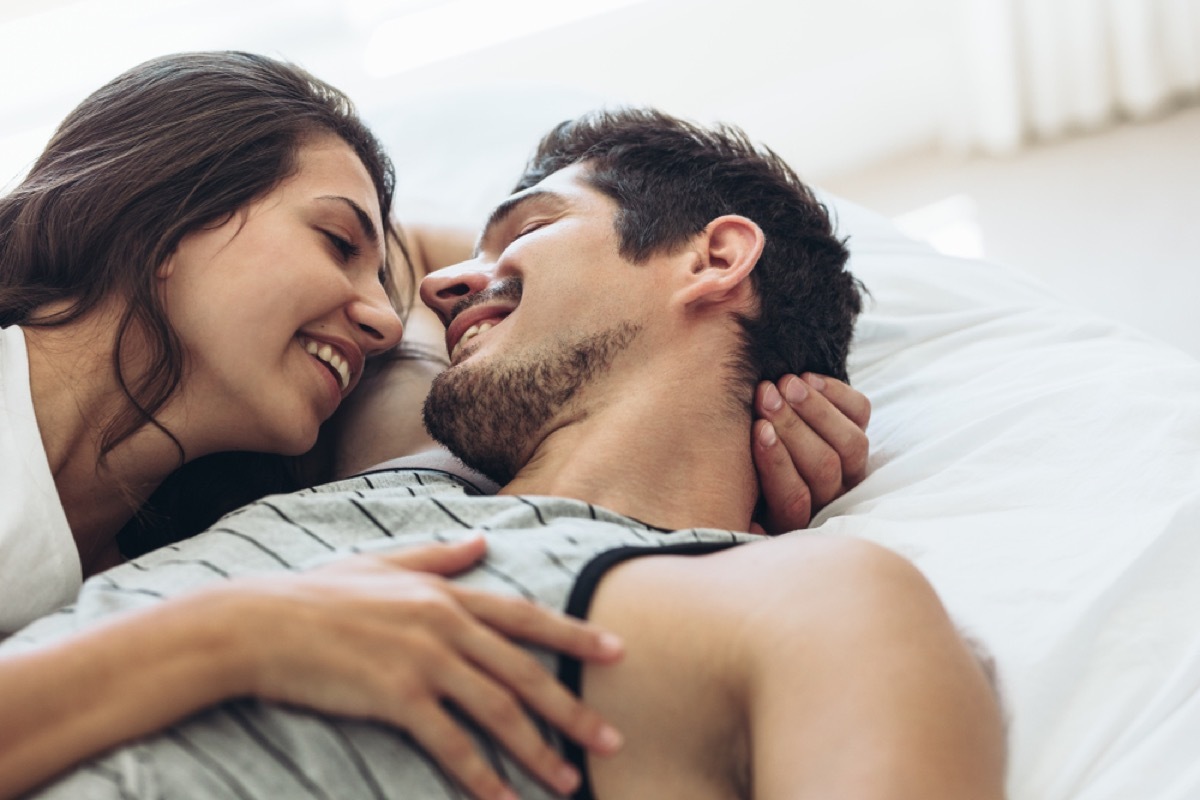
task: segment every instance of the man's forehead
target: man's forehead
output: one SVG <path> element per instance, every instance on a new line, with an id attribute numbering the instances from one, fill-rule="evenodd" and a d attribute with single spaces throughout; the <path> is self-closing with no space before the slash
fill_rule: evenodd
<path id="1" fill-rule="evenodd" d="M 593 170 L 588 162 L 575 162 L 546 176 L 530 189 L 541 187 L 548 190 L 567 191 L 571 190 L 588 192 L 595 191 L 586 180 Z"/>
<path id="2" fill-rule="evenodd" d="M 492 216 L 494 218 L 535 198 L 556 199 L 565 204 L 581 199 L 590 194 L 599 194 L 587 180 L 590 170 L 586 163 L 575 163 L 547 175 L 541 181 L 514 194 L 498 205 Z"/>

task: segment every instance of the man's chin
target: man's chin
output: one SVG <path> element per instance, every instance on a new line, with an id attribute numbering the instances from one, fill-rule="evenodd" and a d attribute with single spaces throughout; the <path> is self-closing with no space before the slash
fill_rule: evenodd
<path id="1" fill-rule="evenodd" d="M 521 451 L 519 436 L 515 430 L 519 425 L 506 426 L 503 420 L 495 417 L 499 410 L 489 410 L 493 403 L 483 399 L 501 392 L 493 383 L 461 362 L 440 374 L 434 381 L 423 407 L 423 420 L 429 434 L 469 467 L 502 485 L 512 480 L 519 468 L 509 454 Z"/>
<path id="2" fill-rule="evenodd" d="M 508 484 L 523 466 L 522 455 L 532 453 L 532 445 L 584 387 L 608 370 L 615 355 L 627 347 L 640 330 L 636 325 L 625 323 L 595 334 L 565 337 L 532 352 L 484 359 L 470 357 L 477 351 L 466 351 L 456 364 L 435 378 L 422 411 L 427 431 L 466 464 L 501 484 Z"/>

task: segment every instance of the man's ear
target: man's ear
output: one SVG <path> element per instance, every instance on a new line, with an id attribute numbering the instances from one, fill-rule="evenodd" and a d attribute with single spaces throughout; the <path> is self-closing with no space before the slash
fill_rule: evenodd
<path id="1" fill-rule="evenodd" d="M 766 237 L 755 222 L 741 215 L 724 215 L 711 221 L 696 238 L 692 250 L 698 258 L 690 264 L 690 275 L 684 277 L 685 284 L 676 297 L 685 305 L 720 303 L 739 297 L 744 289 L 749 287 L 748 278 L 761 256 Z"/>

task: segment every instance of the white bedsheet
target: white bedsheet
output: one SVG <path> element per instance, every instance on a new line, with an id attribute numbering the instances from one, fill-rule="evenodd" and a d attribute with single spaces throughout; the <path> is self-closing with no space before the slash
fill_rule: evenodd
<path id="1" fill-rule="evenodd" d="M 1200 363 L 1162 343 L 1071 306 L 1019 272 L 984 262 L 954 259 L 904 238 L 883 219 L 831 198 L 853 253 L 852 267 L 874 295 L 858 329 L 850 377 L 875 403 L 869 432 L 873 451 L 868 479 L 813 521 L 821 533 L 862 536 L 901 551 L 927 574 L 960 624 L 986 644 L 996 657 L 1011 722 L 1010 790 L 1013 800 L 1200 798 L 1200 527 Z"/>

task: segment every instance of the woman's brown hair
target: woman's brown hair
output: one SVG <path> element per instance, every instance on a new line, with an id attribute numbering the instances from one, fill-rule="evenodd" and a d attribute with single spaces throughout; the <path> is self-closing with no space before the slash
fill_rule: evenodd
<path id="1" fill-rule="evenodd" d="M 155 272 L 189 232 L 230 216 L 295 173 L 299 147 L 312 135 L 332 133 L 346 141 L 358 155 L 374 183 L 389 240 L 403 250 L 390 219 L 395 174 L 381 144 L 359 119 L 350 100 L 341 92 L 292 64 L 245 52 L 202 52 L 167 55 L 136 66 L 93 93 L 65 118 L 22 182 L 0 201 L 0 326 L 57 326 L 80 318 L 108 299 L 119 298 L 126 304 L 113 338 L 112 369 L 128 403 L 102 430 L 101 457 L 146 424 L 160 426 L 154 417 L 180 385 L 184 372 L 183 352 L 158 295 Z M 134 339 L 147 342 L 152 367 L 144 374 L 126 374 L 122 354 Z M 51 302 L 65 310 L 51 315 L 44 312 Z M 177 439 L 181 465 L 187 458 Z"/>
<path id="2" fill-rule="evenodd" d="M 305 137 L 324 132 L 335 133 L 354 148 L 373 180 L 384 220 L 389 220 L 394 183 L 393 169 L 380 144 L 357 117 L 347 96 L 297 67 L 258 55 L 236 52 L 170 54 L 144 63 L 115 78 L 83 101 L 61 124 L 23 181 L 0 201 L 0 326 L 55 326 L 77 319 L 114 295 L 128 302 L 115 334 L 112 362 L 117 381 L 129 401 L 127 409 L 108 424 L 101 441 L 103 454 L 154 418 L 182 380 L 183 359 L 179 341 L 170 327 L 156 289 L 155 272 L 188 233 L 231 214 L 279 184 L 295 170 L 297 150 Z M 122 352 L 135 328 L 149 342 L 152 368 L 144 375 L 126 375 L 122 367 Z M 47 303 L 67 301 L 66 311 L 49 316 L 38 313 Z"/>

